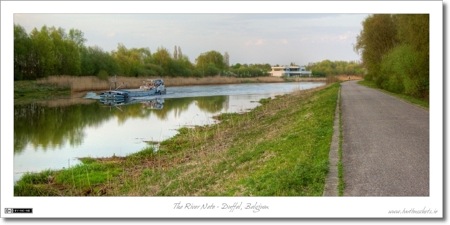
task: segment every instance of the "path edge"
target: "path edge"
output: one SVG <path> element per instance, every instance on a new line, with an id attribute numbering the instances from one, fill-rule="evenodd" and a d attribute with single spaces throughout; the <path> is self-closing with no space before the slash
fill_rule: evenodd
<path id="1" fill-rule="evenodd" d="M 323 196 L 339 196 L 338 188 L 339 180 L 338 175 L 339 153 L 339 149 L 340 127 L 340 107 L 341 85 L 339 88 L 335 113 L 333 129 L 333 134 L 329 154 L 329 169 L 325 183 L 324 189 Z"/>

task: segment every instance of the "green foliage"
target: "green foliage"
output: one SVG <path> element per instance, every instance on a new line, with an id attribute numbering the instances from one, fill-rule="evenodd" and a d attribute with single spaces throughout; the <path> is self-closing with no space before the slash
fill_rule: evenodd
<path id="1" fill-rule="evenodd" d="M 108 53 L 97 46 L 85 46 L 86 40 L 82 31 L 75 29 L 70 29 L 68 34 L 61 28 L 43 26 L 40 30 L 35 28 L 28 35 L 22 26 L 14 24 L 14 80 L 21 80 L 37 79 L 53 75 L 83 75 L 98 76 L 102 79 L 106 79 L 106 74 L 135 77 L 146 76 L 164 76 L 199 77 L 219 75 L 245 77 L 266 76 L 270 70 L 270 65 L 244 65 L 240 67 L 229 68 L 229 55 L 226 51 L 223 55 L 216 51 L 203 52 L 196 60 L 195 65 L 191 63 L 187 57 L 183 55 L 180 46 L 175 46 L 172 56 L 166 48 L 160 47 L 152 54 L 148 48 L 127 48 L 122 44 L 118 44 L 117 49 Z"/>
<path id="2" fill-rule="evenodd" d="M 41 100 L 54 98 L 64 96 L 70 96 L 70 86 L 62 86 L 51 84 L 46 84 L 38 83 L 33 80 L 23 80 L 19 81 L 14 81 L 14 106 L 25 103 L 33 103 L 37 100 Z"/>
<path id="3" fill-rule="evenodd" d="M 102 50 L 101 48 L 95 46 L 93 47 L 81 48 L 81 65 L 82 75 L 94 75 L 92 76 L 99 75 L 100 71 L 104 71 L 110 75 L 117 74 L 119 69 L 117 63 L 111 54 Z"/>
<path id="4" fill-rule="evenodd" d="M 403 14 L 389 15 L 385 14 L 381 15 L 376 14 L 368 17 L 363 23 L 363 29 L 357 39 L 355 50 L 361 53 L 364 64 L 368 72 L 364 79 L 370 81 L 374 81 L 377 86 L 395 93 L 404 94 L 419 98 L 428 99 L 429 91 L 429 15 L 425 14 Z"/>
<path id="5" fill-rule="evenodd" d="M 33 64 L 33 54 L 29 54 L 32 52 L 32 45 L 31 40 L 23 27 L 14 24 L 14 80 L 20 80 L 24 79 L 28 77 L 28 79 L 32 78 Z"/>
<path id="6" fill-rule="evenodd" d="M 354 61 L 337 61 L 323 60 L 323 61 L 315 63 L 309 63 L 307 67 L 308 70 L 312 71 L 312 75 L 316 77 L 324 77 L 332 75 L 343 75 L 341 74 L 350 75 L 360 75 L 364 73 L 364 71 L 361 63 Z"/>
<path id="7" fill-rule="evenodd" d="M 370 16 L 363 21 L 363 29 L 357 37 L 357 42 L 355 46 L 355 50 L 362 54 L 362 57 L 364 65 L 371 75 L 376 78 L 378 76 L 382 57 L 391 49 L 394 47 L 397 41 L 396 34 L 396 27 L 392 15 L 386 14 L 376 14 Z"/>
<path id="8" fill-rule="evenodd" d="M 20 180 L 15 184 L 14 188 L 14 192 L 16 196 L 54 196 L 58 194 L 51 189 L 45 188 L 45 185 L 51 183 L 56 173 L 56 172 L 50 170 L 46 170 L 39 173 L 33 174 L 35 173 L 28 173 L 24 174 Z"/>
<path id="9" fill-rule="evenodd" d="M 196 60 L 196 69 L 200 72 L 200 76 L 210 76 L 219 75 L 226 67 L 223 55 L 220 53 L 216 51 L 211 51 L 200 54 Z"/>
<path id="10" fill-rule="evenodd" d="M 231 76 L 242 77 L 250 77 L 267 76 L 269 75 L 269 71 L 271 71 L 271 65 L 269 64 L 240 64 L 238 63 L 232 66 L 231 66 L 229 70 L 225 75 Z"/>
<path id="11" fill-rule="evenodd" d="M 79 75 L 81 72 L 81 63 L 80 46 L 83 42 L 81 37 L 82 33 L 73 30 L 71 35 L 68 36 L 62 28 L 59 28 L 43 26 L 40 30 L 33 29 L 30 34 L 26 34 L 25 29 L 19 25 L 14 25 L 14 58 L 15 62 L 14 67 L 14 80 L 35 79 L 52 75 Z"/>
<path id="12" fill-rule="evenodd" d="M 97 76 L 99 79 L 107 81 L 109 76 L 108 72 L 107 72 L 104 70 L 100 70 L 98 74 L 97 75 Z"/>

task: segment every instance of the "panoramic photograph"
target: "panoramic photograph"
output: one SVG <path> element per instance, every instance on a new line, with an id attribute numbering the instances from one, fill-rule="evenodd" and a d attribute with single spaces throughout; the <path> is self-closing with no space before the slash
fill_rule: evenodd
<path id="1" fill-rule="evenodd" d="M 255 216 L 269 215 L 283 197 L 321 198 L 336 197 L 332 201 L 350 197 L 421 197 L 430 197 L 433 192 L 430 146 L 430 105 L 430 76 L 430 13 L 14 13 L 12 17 L 13 40 L 13 99 L 13 109 L 11 147 L 10 171 L 12 197 L 92 197 L 100 201 L 106 197 L 148 197 L 177 197 L 156 206 L 176 212 L 220 211 L 220 215 L 251 213 Z M 442 215 L 441 210 L 421 203 L 415 206 L 382 208 L 388 217 L 420 216 L 431 217 Z M 32 209 L 5 208 L 5 213 L 33 213 Z M 267 197 L 278 197 L 272 204 Z"/>
<path id="2" fill-rule="evenodd" d="M 322 196 L 329 165 L 328 158 L 340 80 L 360 80 L 366 71 L 352 46 L 360 32 L 362 22 L 379 16 L 360 14 L 83 14 L 15 14 L 14 21 L 14 95 L 14 194 L 20 196 L 248 196 Z M 396 16 L 386 15 L 387 20 Z"/>

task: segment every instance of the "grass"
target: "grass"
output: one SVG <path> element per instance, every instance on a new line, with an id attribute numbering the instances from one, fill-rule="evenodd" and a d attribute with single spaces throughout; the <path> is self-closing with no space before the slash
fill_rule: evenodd
<path id="1" fill-rule="evenodd" d="M 242 114 L 233 113 L 220 115 L 216 118 L 222 121 L 218 124 L 189 128 L 181 128 L 176 136 L 161 143 L 158 151 L 148 148 L 126 157 L 96 158 L 84 158 L 81 165 L 58 171 L 45 171 L 41 173 L 25 175 L 15 186 L 15 196 L 44 196 L 48 195 L 71 196 L 96 196 L 100 195 L 115 196 L 322 196 L 328 169 L 328 158 L 333 130 L 333 123 L 339 84 L 334 84 L 312 90 L 300 91 L 287 95 L 261 101 L 261 105 L 253 110 Z"/>
<path id="2" fill-rule="evenodd" d="M 37 100 L 43 100 L 48 99 L 65 97 L 70 96 L 70 87 L 67 85 L 59 85 L 47 83 L 44 83 L 36 81 L 14 81 L 14 103 L 16 104 L 25 103 L 29 103 L 33 102 Z"/>
<path id="3" fill-rule="evenodd" d="M 344 177 L 343 158 L 343 146 L 342 148 L 343 140 L 343 130 L 342 111 L 341 104 L 339 104 L 339 139 L 338 158 L 338 195 L 343 197 L 344 193 L 345 186 Z"/>
<path id="4" fill-rule="evenodd" d="M 377 89 L 383 92 L 402 99 L 410 103 L 426 109 L 429 109 L 429 101 L 422 99 L 416 98 L 408 95 L 395 93 L 382 89 L 378 88 L 375 83 L 371 81 L 362 80 L 357 83 L 365 86 L 372 88 Z"/>

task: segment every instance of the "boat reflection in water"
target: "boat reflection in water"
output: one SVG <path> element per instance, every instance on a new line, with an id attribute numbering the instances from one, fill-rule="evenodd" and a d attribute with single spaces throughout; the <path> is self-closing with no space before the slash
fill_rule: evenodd
<path id="1" fill-rule="evenodd" d="M 104 105 L 113 106 L 118 106 L 125 105 L 136 104 L 140 103 L 147 108 L 152 109 L 162 109 L 164 106 L 164 100 L 163 98 L 143 99 L 138 99 L 135 98 L 131 99 L 100 99 L 100 102 L 104 104 Z"/>

